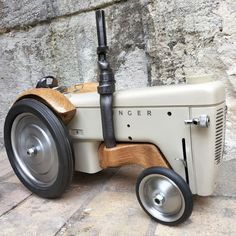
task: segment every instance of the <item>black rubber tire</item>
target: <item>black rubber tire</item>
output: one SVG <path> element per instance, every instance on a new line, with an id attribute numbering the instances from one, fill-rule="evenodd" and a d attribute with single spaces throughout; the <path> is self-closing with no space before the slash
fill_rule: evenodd
<path id="1" fill-rule="evenodd" d="M 182 177 L 172 170 L 167 168 L 157 167 L 150 167 L 152 168 L 145 169 L 138 177 L 136 185 L 136 195 L 139 202 L 139 203 L 145 212 L 153 219 L 157 222 L 158 222 L 162 224 L 170 226 L 174 226 L 182 223 L 188 219 L 191 215 L 193 208 L 193 199 L 191 191 L 189 187 Z M 143 178 L 149 175 L 156 175 L 154 174 L 162 175 L 168 178 L 174 182 L 177 185 L 183 196 L 185 204 L 185 208 L 182 215 L 176 220 L 174 221 L 169 222 L 161 220 L 155 217 L 151 214 L 148 211 L 144 206 L 140 198 L 139 188 Z"/>
<path id="2" fill-rule="evenodd" d="M 29 190 L 43 198 L 57 198 L 61 196 L 70 183 L 72 179 L 74 168 L 73 149 L 70 141 L 67 129 L 63 123 L 46 105 L 35 99 L 30 98 L 26 98 L 16 102 L 11 108 L 8 113 L 5 121 L 4 128 L 4 138 L 5 146 L 9 160 L 14 171 L 20 180 Z M 41 120 L 45 124 L 54 140 L 56 147 L 58 155 L 58 172 L 54 182 L 49 186 L 39 186 L 32 181 L 28 176 L 24 174 L 24 170 L 20 167 L 17 161 L 13 151 L 11 137 L 12 125 L 17 116 L 18 116 L 24 113 L 29 113 L 35 116 Z"/>

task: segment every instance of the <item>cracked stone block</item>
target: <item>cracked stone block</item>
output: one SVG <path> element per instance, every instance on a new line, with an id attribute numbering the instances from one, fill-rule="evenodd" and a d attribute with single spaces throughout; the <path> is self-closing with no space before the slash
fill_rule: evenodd
<path id="1" fill-rule="evenodd" d="M 235 104 L 236 72 L 236 48 L 235 44 L 236 38 L 235 16 L 236 2 L 232 0 L 202 0 L 198 1 L 194 0 L 187 1 L 181 0 L 172 1 L 168 0 L 155 1 L 151 0 L 95 0 L 91 1 L 57 0 L 52 1 L 42 0 L 36 2 L 31 0 L 18 2 L 12 0 L 8 1 L 0 1 L 0 66 L 1 70 L 0 79 L 1 94 L 0 99 L 0 147 L 3 147 L 3 125 L 6 113 L 19 92 L 34 86 L 38 79 L 46 75 L 54 75 L 59 79 L 60 84 L 69 85 L 83 82 L 96 81 L 97 77 L 96 49 L 97 45 L 94 10 L 100 8 L 106 9 L 108 43 L 110 47 L 109 58 L 116 77 L 118 89 L 185 83 L 191 77 L 207 76 L 224 82 L 226 87 L 228 108 L 226 138 L 225 159 L 235 158 L 236 150 Z"/>
<path id="2" fill-rule="evenodd" d="M 56 0 L 50 1 L 46 0 L 32 1 L 24 0 L 20 1 L 12 0 L 6 1 L 0 1 L 0 32 L 5 32 L 9 31 L 9 29 L 29 27 L 32 25 L 35 25 L 42 22 L 46 22 L 50 23 L 50 21 L 58 17 L 65 17 L 72 14 L 84 12 L 93 10 L 93 9 L 105 7 L 123 0 L 97 0 L 87 1 L 65 0 Z"/>

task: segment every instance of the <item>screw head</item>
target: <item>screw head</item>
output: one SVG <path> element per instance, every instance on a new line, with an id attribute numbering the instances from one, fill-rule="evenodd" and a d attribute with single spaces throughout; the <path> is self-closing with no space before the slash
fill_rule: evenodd
<path id="1" fill-rule="evenodd" d="M 27 155 L 31 157 L 35 156 L 37 153 L 37 148 L 36 147 L 32 147 L 28 149 L 27 150 Z"/>
<path id="2" fill-rule="evenodd" d="M 164 202 L 165 202 L 165 198 L 162 193 L 158 193 L 154 198 L 153 200 L 154 200 L 155 205 L 159 206 L 163 206 Z"/>

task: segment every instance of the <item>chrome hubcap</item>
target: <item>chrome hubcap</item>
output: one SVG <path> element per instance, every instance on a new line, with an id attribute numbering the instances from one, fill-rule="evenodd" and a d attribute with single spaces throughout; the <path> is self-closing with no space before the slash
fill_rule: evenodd
<path id="1" fill-rule="evenodd" d="M 154 217 L 159 220 L 166 222 L 173 222 L 179 219 L 183 214 L 185 207 L 185 203 L 183 195 L 181 191 L 177 185 L 173 181 L 167 177 L 159 174 L 151 174 L 144 177 L 141 182 L 139 186 L 139 193 L 140 199 L 145 209 Z"/>
<path id="2" fill-rule="evenodd" d="M 32 147 L 27 150 L 27 155 L 31 157 L 33 157 L 37 155 L 38 151 L 36 147 Z"/>
<path id="3" fill-rule="evenodd" d="M 49 130 L 45 124 L 37 117 L 30 113 L 24 113 L 18 116 L 17 116 L 13 123 L 11 133 L 11 138 L 12 146 L 18 169 L 24 177 L 32 183 L 42 187 L 47 187 L 53 184 L 57 177 L 59 169 L 59 163 L 57 150 L 55 142 Z"/>
<path id="4" fill-rule="evenodd" d="M 164 193 L 160 193 L 156 195 L 153 200 L 154 201 L 154 205 L 155 204 L 158 206 L 163 206 L 164 202 L 165 202 L 165 198 L 163 194 Z"/>

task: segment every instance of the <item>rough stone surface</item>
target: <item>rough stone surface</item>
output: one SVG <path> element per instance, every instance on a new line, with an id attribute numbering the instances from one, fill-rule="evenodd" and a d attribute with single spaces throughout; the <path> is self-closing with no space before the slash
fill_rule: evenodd
<path id="1" fill-rule="evenodd" d="M 65 0 L 51 0 L 53 1 L 43 0 L 34 1 L 28 0 L 17 1 L 15 0 L 2 0 L 0 3 L 0 32 L 6 32 L 12 29 L 26 28 L 39 23 L 49 23 L 56 18 L 69 16 L 75 14 L 77 14 L 99 8 L 106 7 L 112 4 L 119 2 L 123 0 L 93 0 L 87 1 Z"/>
<path id="2" fill-rule="evenodd" d="M 106 12 L 108 29 L 108 39 L 110 47 L 110 59 L 116 75 L 118 88 L 137 87 L 183 83 L 194 75 L 200 76 L 205 74 L 224 81 L 227 89 L 227 99 L 228 109 L 226 139 L 225 158 L 230 160 L 236 156 L 236 112 L 235 108 L 236 66 L 236 35 L 235 16 L 236 2 L 232 0 L 193 0 L 189 1 L 179 0 L 138 0 L 94 0 L 90 1 L 58 0 L 49 1 L 45 0 L 35 1 L 30 0 L 18 1 L 13 0 L 7 1 L 2 0 L 0 4 L 0 87 L 1 91 L 0 100 L 0 145 L 3 146 L 3 124 L 7 110 L 19 92 L 35 85 L 36 81 L 43 76 L 50 74 L 56 76 L 63 84 L 67 85 L 85 81 L 95 81 L 97 77 L 96 52 L 96 33 L 94 15 L 94 9 L 104 8 Z"/>

